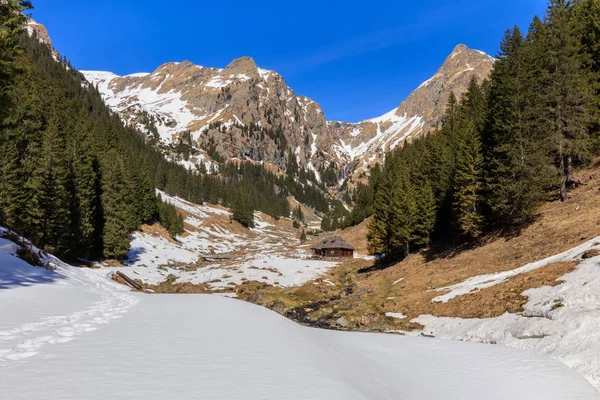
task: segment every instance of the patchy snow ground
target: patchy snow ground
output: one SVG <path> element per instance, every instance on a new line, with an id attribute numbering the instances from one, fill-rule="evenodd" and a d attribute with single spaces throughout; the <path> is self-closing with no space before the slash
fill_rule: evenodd
<path id="1" fill-rule="evenodd" d="M 596 399 L 600 397 L 584 379 L 562 364 L 543 356 L 506 347 L 423 338 L 327 331 L 302 327 L 266 309 L 220 296 L 200 295 L 155 295 L 135 294 L 107 279 L 102 271 L 79 269 L 62 264 L 53 272 L 29 266 L 14 256 L 14 246 L 4 239 L 0 244 L 0 274 L 3 284 L 0 290 L 0 392 L 3 398 L 14 400 L 59 399 L 216 399 L 362 399 L 477 400 L 514 399 L 541 400 Z"/>
<path id="2" fill-rule="evenodd" d="M 594 248 L 598 248 L 600 243 L 600 237 L 597 237 L 581 245 L 557 255 L 552 256 L 542 260 L 530 263 L 522 267 L 515 269 L 498 273 L 483 275 L 472 277 L 458 284 L 446 287 L 436 289 L 436 291 L 444 292 L 448 290 L 448 293 L 434 298 L 433 301 L 446 303 L 453 298 L 470 293 L 474 293 L 479 291 L 505 282 L 509 279 L 515 276 L 542 268 L 553 263 L 574 261 L 578 259 L 584 251 Z"/>
<path id="3" fill-rule="evenodd" d="M 170 276 L 177 276 L 177 282 L 189 282 L 195 284 L 207 283 L 212 290 L 226 290 L 244 282 L 253 280 L 284 287 L 301 285 L 321 275 L 338 263 L 308 259 L 306 251 L 293 250 L 300 243 L 295 231 L 282 229 L 274 224 L 269 217 L 259 212 L 255 213 L 255 228 L 241 233 L 231 233 L 230 212 L 217 207 L 194 204 L 158 191 L 164 201 L 169 202 L 185 212 L 186 233 L 178 237 L 176 242 L 165 238 L 147 233 L 137 232 L 133 234 L 127 266 L 121 267 L 103 267 L 106 272 L 120 271 L 135 279 L 139 279 L 150 284 L 157 284 L 164 281 Z M 218 256 L 228 254 L 231 259 L 209 262 L 201 262 L 203 256 Z"/>
<path id="4" fill-rule="evenodd" d="M 561 361 L 586 377 L 593 386 L 600 391 L 600 256 L 581 261 L 575 270 L 558 279 L 564 283 L 554 287 L 545 286 L 540 288 L 527 290 L 523 294 L 529 297 L 522 314 L 505 314 L 497 318 L 481 319 L 438 318 L 430 315 L 420 316 L 412 321 L 424 325 L 424 333 L 440 338 L 487 343 L 495 343 L 545 354 Z M 450 287 L 451 292 L 441 299 L 448 299 L 501 282 L 508 277 L 535 269 L 553 262 L 578 260 L 584 251 L 590 249 L 600 249 L 600 238 L 596 238 L 584 244 L 561 254 L 533 263 L 512 271 L 472 278 L 460 284 Z"/>

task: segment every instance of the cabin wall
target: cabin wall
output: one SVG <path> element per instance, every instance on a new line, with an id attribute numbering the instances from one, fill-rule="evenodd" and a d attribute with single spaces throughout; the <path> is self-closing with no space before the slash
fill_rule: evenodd
<path id="1" fill-rule="evenodd" d="M 331 258 L 335 257 L 337 258 L 342 257 L 346 257 L 350 258 L 353 257 L 353 250 L 336 248 L 332 249 L 313 250 L 313 254 L 317 256 L 326 257 L 331 257 Z"/>

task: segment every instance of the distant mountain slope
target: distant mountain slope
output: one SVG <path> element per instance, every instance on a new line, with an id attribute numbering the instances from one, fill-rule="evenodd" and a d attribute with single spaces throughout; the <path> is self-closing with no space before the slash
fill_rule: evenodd
<path id="1" fill-rule="evenodd" d="M 332 131 L 332 136 L 339 138 L 339 144 L 335 148 L 340 157 L 347 156 L 346 163 L 356 162 L 355 175 L 366 171 L 366 167 L 381 161 L 383 155 L 406 140 L 410 140 L 437 128 L 441 122 L 447 102 L 452 91 L 458 98 L 466 91 L 470 79 L 474 76 L 481 81 L 488 76 L 494 65 L 494 59 L 481 51 L 471 49 L 461 44 L 456 47 L 433 77 L 423 83 L 405 100 L 396 108 L 378 118 L 371 119 L 354 124 L 339 122 L 328 122 L 329 127 Z"/>
<path id="2" fill-rule="evenodd" d="M 202 67 L 188 62 L 164 64 L 151 73 L 136 74 L 120 77 L 108 72 L 84 71 L 86 78 L 99 88 L 108 106 L 120 115 L 124 121 L 153 136 L 164 145 L 176 144 L 182 141 L 191 141 L 190 145 L 199 149 L 199 159 L 204 159 L 208 153 L 217 153 L 224 158 L 237 158 L 268 162 L 278 165 L 285 165 L 291 157 L 300 165 L 315 170 L 311 162 L 323 167 L 327 161 L 316 153 L 316 138 L 327 134 L 327 126 L 321 108 L 309 98 L 295 95 L 279 74 L 259 68 L 251 57 L 244 57 L 233 61 L 224 69 Z"/>

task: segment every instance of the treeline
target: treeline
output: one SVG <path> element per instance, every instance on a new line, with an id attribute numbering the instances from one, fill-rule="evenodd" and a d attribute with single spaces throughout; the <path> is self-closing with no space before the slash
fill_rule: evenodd
<path id="1" fill-rule="evenodd" d="M 0 23 L 5 34 L 0 39 L 0 223 L 29 238 L 38 246 L 49 249 L 66 258 L 120 258 L 128 253 L 131 232 L 142 223 L 160 219 L 173 234 L 181 231 L 180 219 L 174 216 L 171 208 L 157 201 L 155 187 L 197 203 L 208 201 L 229 206 L 243 198 L 250 215 L 257 209 L 273 216 L 289 216 L 290 210 L 286 195 L 313 196 L 310 188 L 295 181 L 291 184 L 258 166 L 248 163 L 224 165 L 220 176 L 198 174 L 166 160 L 147 137 L 124 125 L 104 104 L 97 90 L 65 60 L 55 60 L 49 47 L 23 33 L 24 18 L 21 12 L 28 3 L 4 2 L 0 7 Z M 316 200 L 322 209 L 328 207 L 328 200 L 323 195 Z"/>
<path id="2" fill-rule="evenodd" d="M 535 218 L 538 208 L 553 190 L 564 202 L 568 196 L 568 189 L 576 185 L 572 175 L 574 168 L 587 165 L 598 146 L 600 119 L 600 3 L 593 0 L 570 1 L 551 0 L 544 20 L 535 17 L 526 35 L 516 27 L 507 31 L 501 43 L 495 67 L 489 79 L 480 83 L 473 80 L 460 100 L 450 97 L 441 130 L 404 146 L 388 154 L 382 172 L 373 173 L 368 185 L 359 188 L 355 196 L 357 206 L 349 219 L 355 223 L 367 216 L 372 215 L 368 233 L 370 252 L 399 257 L 432 242 L 443 243 L 475 240 L 487 232 L 517 228 L 529 223 Z"/>

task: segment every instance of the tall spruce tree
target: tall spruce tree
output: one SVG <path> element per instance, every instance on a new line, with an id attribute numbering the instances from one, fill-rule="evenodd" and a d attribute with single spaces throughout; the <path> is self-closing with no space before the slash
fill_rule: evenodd
<path id="1" fill-rule="evenodd" d="M 467 91 L 461 101 L 458 113 L 457 130 L 456 169 L 453 186 L 453 210 L 461 232 L 468 237 L 477 238 L 481 233 L 484 220 L 481 210 L 483 179 L 483 156 L 481 138 L 481 133 L 485 119 L 486 111 L 486 100 L 485 95 L 481 87 L 473 77 Z"/>
<path id="2" fill-rule="evenodd" d="M 36 161 L 37 167 L 28 181 L 27 188 L 32 191 L 32 202 L 29 206 L 29 212 L 31 227 L 35 232 L 33 238 L 41 248 L 49 247 L 58 254 L 64 254 L 68 251 L 71 239 L 69 203 L 67 195 L 68 179 L 65 160 L 65 143 L 58 121 L 50 120 L 48 125 L 43 135 L 41 150 L 40 154 Z"/>
<path id="3" fill-rule="evenodd" d="M 125 257 L 129 249 L 130 239 L 130 226 L 129 228 L 130 215 L 135 212 L 128 201 L 129 197 L 127 186 L 125 168 L 125 163 L 120 154 L 115 150 L 110 150 L 104 157 L 102 165 L 103 176 L 102 185 L 102 203 L 104 215 L 104 228 L 103 233 L 104 257 L 117 259 Z"/>
<path id="4" fill-rule="evenodd" d="M 547 196 L 545 190 L 551 181 L 551 162 L 548 156 L 550 150 L 544 142 L 544 133 L 536 123 L 539 112 L 538 100 L 539 92 L 536 61 L 528 44 L 517 26 L 505 33 L 491 78 L 488 119 L 484 135 L 486 174 L 486 202 L 489 208 L 491 222 L 495 224 L 520 225 L 531 221 L 538 207 Z"/>
<path id="5" fill-rule="evenodd" d="M 591 106 L 589 110 L 590 120 L 590 134 L 593 141 L 595 152 L 600 151 L 600 1 L 596 0 L 581 0 L 574 5 L 574 24 L 577 36 L 581 38 L 581 54 L 583 66 L 588 72 L 589 84 L 592 93 Z"/>
<path id="6" fill-rule="evenodd" d="M 583 66 L 581 55 L 581 38 L 578 34 L 572 13 L 573 1 L 567 0 L 551 0 L 546 15 L 546 19 L 542 29 L 534 43 L 541 62 L 543 86 L 537 89 L 544 91 L 545 115 L 541 116 L 552 124 L 549 139 L 553 145 L 554 155 L 559 168 L 560 179 L 559 183 L 561 200 L 566 200 L 568 196 L 567 190 L 572 181 L 573 164 L 583 162 L 589 157 L 590 143 L 589 133 L 591 90 L 587 73 Z"/>

